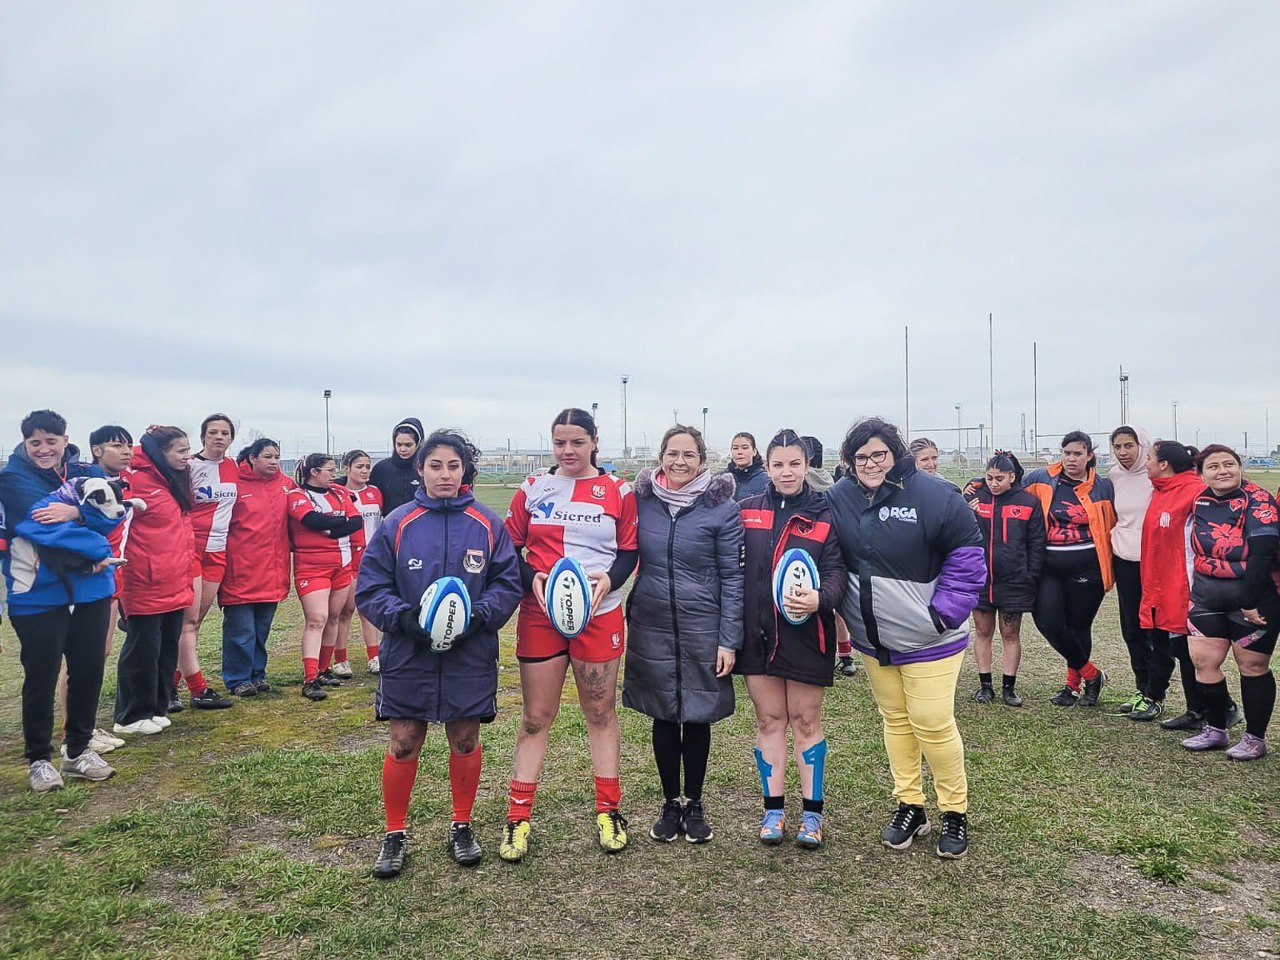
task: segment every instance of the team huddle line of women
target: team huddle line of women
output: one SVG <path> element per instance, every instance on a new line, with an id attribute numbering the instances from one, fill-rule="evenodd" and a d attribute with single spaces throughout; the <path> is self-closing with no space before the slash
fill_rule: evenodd
<path id="1" fill-rule="evenodd" d="M 1244 477 L 1240 456 L 1217 443 L 1201 452 L 1124 425 L 1110 435 L 1115 467 L 1099 476 L 1093 442 L 1083 431 L 1064 436 L 1060 461 L 1025 475 L 1015 455 L 999 451 L 963 490 L 937 475 L 938 448 L 925 439 L 906 446 L 896 426 L 875 417 L 855 422 L 841 443 L 839 480 L 824 471 L 817 441 L 782 429 L 760 454 L 750 433 L 734 437 L 730 470 L 713 475 L 700 431 L 676 424 L 662 438 L 658 465 L 630 483 L 599 468 L 597 425 L 586 411 L 569 407 L 551 423 L 555 466 L 522 482 L 504 519 L 473 497 L 480 451 L 458 430 L 425 431 L 413 417 L 395 425 L 392 456 L 376 465 L 360 450 L 336 460 L 322 453 L 300 459 L 292 482 L 280 473 L 280 444 L 259 438 L 228 459 L 235 424 L 222 413 L 205 418 L 196 455 L 182 429 L 153 425 L 137 443 L 122 426 L 101 427 L 90 436 L 93 464 L 81 464 L 61 416 L 41 409 L 22 421 L 23 441 L 0 476 L 0 540 L 11 618 L 22 648 L 24 746 L 32 789 L 44 793 L 69 779 L 104 780 L 114 772 L 101 754 L 170 726 L 184 680 L 195 709 L 232 706 L 201 675 L 194 639 L 215 597 L 223 610 L 222 677 L 232 699 L 267 693 L 267 638 L 277 606 L 294 586 L 304 611 L 302 696 L 315 701 L 352 673 L 346 650 L 352 616 L 359 616 L 369 671 L 377 674 L 376 717 L 389 722 L 390 743 L 381 772 L 387 830 L 373 872 L 387 878 L 402 872 L 408 848 L 406 819 L 428 723 L 445 726 L 452 803 L 447 850 L 463 866 L 483 859 L 471 820 L 482 767 L 481 727 L 497 717 L 498 631 L 515 615 L 522 704 L 498 856 L 513 863 L 529 854 L 536 790 L 570 668 L 589 735 L 599 846 L 610 854 L 625 849 L 616 689 L 624 654 L 623 704 L 652 718 L 652 750 L 665 801 L 648 834 L 657 841 L 709 842 L 714 832 L 702 802 L 713 724 L 735 712 L 734 673 L 742 676 L 755 713 L 762 844 L 823 845 L 826 742 L 821 715 L 825 688 L 863 665 L 879 710 L 897 806 L 880 836 L 883 845 L 900 851 L 931 831 L 920 771 L 929 762 L 939 811 L 937 856 L 956 859 L 968 852 L 968 786 L 954 697 L 974 618 L 979 703 L 995 702 L 993 636 L 1002 637 L 1000 701 L 1017 708 L 1021 617 L 1028 612 L 1067 668 L 1053 705 L 1095 707 L 1108 676 L 1092 659 L 1092 624 L 1114 584 L 1137 690 L 1117 708 L 1136 722 L 1160 718 L 1175 664 L 1179 666 L 1187 709 L 1161 726 L 1190 733 L 1183 746 L 1245 761 L 1263 758 L 1276 689 L 1269 662 L 1280 627 L 1279 518 L 1273 496 Z M 578 560 L 591 582 L 590 621 L 569 639 L 546 612 L 547 574 L 562 557 Z M 442 651 L 424 626 L 420 602 L 427 587 L 444 576 L 461 579 L 472 605 L 468 628 Z M 101 681 L 118 612 L 124 631 L 112 733 L 95 727 Z M 774 591 L 780 557 L 804 550 L 817 574 L 813 587 Z M 1245 735 L 1233 746 L 1228 731 L 1238 715 L 1221 669 L 1229 654 L 1239 666 Z M 65 740 L 59 769 L 51 763 L 56 690 L 64 661 Z M 113 515 L 85 497 L 89 477 L 108 480 L 124 508 Z M 797 768 L 803 798 L 789 830 L 785 788 L 789 752 Z"/>

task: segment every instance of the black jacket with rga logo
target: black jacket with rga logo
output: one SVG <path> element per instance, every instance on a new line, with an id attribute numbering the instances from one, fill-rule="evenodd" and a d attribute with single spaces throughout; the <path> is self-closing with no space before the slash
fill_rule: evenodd
<path id="1" fill-rule="evenodd" d="M 769 675 L 821 686 L 832 685 L 835 657 L 835 613 L 845 592 L 848 579 L 824 496 L 805 487 L 795 498 L 783 499 L 771 485 L 766 492 L 740 502 L 745 544 L 743 643 L 734 671 L 744 675 Z M 800 625 L 793 625 L 777 612 L 773 598 L 773 571 L 779 559 L 791 547 L 807 550 L 819 570 L 819 611 Z"/>

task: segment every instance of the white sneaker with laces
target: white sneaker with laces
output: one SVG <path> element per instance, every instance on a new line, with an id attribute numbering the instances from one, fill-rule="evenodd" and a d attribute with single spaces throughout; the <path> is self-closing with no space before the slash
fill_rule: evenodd
<path id="1" fill-rule="evenodd" d="M 32 790 L 38 793 L 44 793 L 64 787 L 63 778 L 48 760 L 39 760 L 31 763 L 29 767 L 29 780 Z"/>
<path id="2" fill-rule="evenodd" d="M 162 730 L 172 726 L 172 720 L 165 716 L 153 716 L 150 721 Z"/>
<path id="3" fill-rule="evenodd" d="M 138 734 L 157 734 L 161 732 L 163 728 L 156 724 L 149 718 L 145 718 L 129 724 L 114 723 L 113 729 L 114 733 L 127 735 Z"/>
<path id="4" fill-rule="evenodd" d="M 104 761 L 96 752 L 87 749 L 76 758 L 63 758 L 61 765 L 61 773 L 69 778 L 96 781 L 106 780 L 114 774 L 115 770 Z"/>
<path id="5" fill-rule="evenodd" d="M 378 656 L 373 656 L 367 660 L 367 673 L 376 675 L 380 673 L 380 660 Z"/>
<path id="6" fill-rule="evenodd" d="M 342 678 L 351 678 L 353 675 L 353 671 L 349 661 L 344 661 L 338 662 L 333 662 L 330 669 L 334 676 Z"/>
<path id="7" fill-rule="evenodd" d="M 125 745 L 125 740 L 114 736 L 101 728 L 95 728 L 90 739 L 97 740 L 108 745 L 108 749 L 118 748 Z M 104 751 L 94 748 L 96 752 L 102 753 Z"/>

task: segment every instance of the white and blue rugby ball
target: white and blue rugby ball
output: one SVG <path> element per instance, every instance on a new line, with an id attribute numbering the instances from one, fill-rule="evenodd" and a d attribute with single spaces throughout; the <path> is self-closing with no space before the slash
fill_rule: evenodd
<path id="1" fill-rule="evenodd" d="M 554 564 L 548 575 L 545 595 L 547 611 L 552 624 L 561 635 L 571 640 L 581 634 L 586 627 L 591 615 L 591 584 L 583 567 L 577 560 L 564 556 Z"/>
<path id="2" fill-rule="evenodd" d="M 431 583 L 422 594 L 419 617 L 419 626 L 431 635 L 431 650 L 439 653 L 450 650 L 458 637 L 468 629 L 472 615 L 472 602 L 465 584 L 458 577 L 446 576 Z"/>
<path id="3" fill-rule="evenodd" d="M 797 619 L 788 612 L 784 605 L 784 598 L 789 595 L 793 595 L 802 589 L 820 589 L 820 576 L 817 568 L 808 552 L 799 548 L 791 548 L 783 554 L 773 572 L 773 593 L 775 606 L 778 612 L 789 624 L 800 625 L 808 619 L 808 615 Z"/>

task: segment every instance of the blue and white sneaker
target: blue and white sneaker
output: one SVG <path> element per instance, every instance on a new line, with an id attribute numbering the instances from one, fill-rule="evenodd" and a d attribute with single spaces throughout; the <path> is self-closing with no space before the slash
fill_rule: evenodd
<path id="1" fill-rule="evenodd" d="M 781 844 L 785 837 L 785 812 L 781 810 L 765 810 L 761 822 L 759 836 L 761 843 L 769 846 Z"/>
<path id="2" fill-rule="evenodd" d="M 808 849 L 816 849 L 822 846 L 823 840 L 822 827 L 824 814 L 810 811 L 805 811 L 802 816 L 802 822 L 796 836 L 796 842 L 798 846 Z"/>

